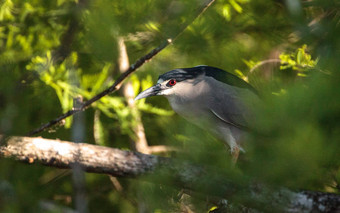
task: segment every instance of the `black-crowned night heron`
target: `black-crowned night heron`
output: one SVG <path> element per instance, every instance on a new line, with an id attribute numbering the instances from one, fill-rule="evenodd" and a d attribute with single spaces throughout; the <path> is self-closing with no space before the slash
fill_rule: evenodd
<path id="1" fill-rule="evenodd" d="M 216 136 L 224 140 L 225 144 L 229 146 L 233 157 L 233 161 L 236 162 L 240 150 L 244 150 L 241 145 L 243 135 L 247 130 L 248 122 L 251 118 L 250 107 L 251 102 L 247 100 L 254 100 L 258 99 L 256 90 L 246 82 L 232 74 L 217 68 L 208 66 L 198 66 L 191 68 L 182 68 L 172 70 L 164 74 L 160 75 L 156 85 L 140 93 L 135 100 L 157 95 L 162 95 L 166 97 L 174 111 L 189 121 L 211 132 Z"/>

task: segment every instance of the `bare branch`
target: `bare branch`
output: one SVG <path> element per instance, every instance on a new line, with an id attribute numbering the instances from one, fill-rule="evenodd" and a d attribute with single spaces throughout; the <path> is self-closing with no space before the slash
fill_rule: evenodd
<path id="1" fill-rule="evenodd" d="M 108 174 L 119 177 L 119 176 L 130 177 L 147 173 L 149 171 L 153 170 L 161 160 L 159 157 L 133 152 L 126 151 L 83 143 L 75 143 L 57 140 L 52 140 L 40 138 L 20 137 L 12 137 L 7 141 L 7 145 L 0 147 L 0 156 L 7 157 L 13 157 L 20 161 L 32 163 L 37 161 L 47 166 L 70 169 L 74 164 L 78 164 L 87 172 Z"/>
<path id="2" fill-rule="evenodd" d="M 87 108 L 93 103 L 103 97 L 113 92 L 118 90 L 121 86 L 124 80 L 135 71 L 145 63 L 151 59 L 170 44 L 197 18 L 216 0 L 207 0 L 198 10 L 197 14 L 193 18 L 186 22 L 177 34 L 172 38 L 168 38 L 161 44 L 157 47 L 152 50 L 147 54 L 140 58 L 133 64 L 123 73 L 119 76 L 112 86 L 108 88 L 82 104 L 82 106 L 78 108 L 70 110 L 51 121 L 43 125 L 38 128 L 33 130 L 26 135 L 31 136 L 41 132 L 57 124 L 61 124 L 62 120 L 76 113 L 83 111 Z"/>
<path id="3" fill-rule="evenodd" d="M 269 60 L 265 60 L 260 62 L 250 69 L 249 73 L 248 75 L 252 73 L 253 71 L 262 66 L 269 63 L 281 63 L 281 60 L 279 59 L 267 59 Z"/>
<path id="4" fill-rule="evenodd" d="M 38 162 L 47 166 L 61 168 L 71 168 L 73 164 L 77 163 L 87 172 L 107 174 L 120 177 L 141 177 L 147 181 L 151 181 L 155 183 L 170 184 L 174 187 L 178 187 L 184 189 L 189 189 L 215 197 L 224 198 L 236 202 L 241 200 L 243 205 L 270 212 L 274 212 L 276 208 L 284 212 L 340 212 L 340 196 L 336 194 L 306 191 L 300 192 L 293 192 L 288 190 L 272 191 L 263 186 L 254 185 L 249 183 L 241 184 L 237 181 L 232 181 L 225 175 L 221 175 L 219 170 L 213 170 L 196 166 L 186 162 L 178 162 L 173 159 L 133 152 L 87 144 L 45 139 L 41 138 L 19 137 L 10 137 L 5 145 L 0 146 L 0 157 L 14 158 L 20 161 L 31 163 Z M 146 174 L 155 174 L 147 177 Z"/>
<path id="5" fill-rule="evenodd" d="M 117 79 L 112 86 L 103 91 L 92 98 L 86 101 L 78 108 L 73 109 L 68 111 L 55 119 L 28 133 L 27 135 L 30 136 L 34 135 L 43 131 L 57 124 L 62 123 L 63 120 L 68 117 L 76 113 L 83 111 L 87 108 L 93 103 L 103 97 L 113 92 L 118 90 L 121 86 L 123 81 L 132 73 L 145 63 L 148 59 L 149 60 L 157 54 L 163 49 L 171 43 L 171 40 L 167 40 L 167 41 L 163 43 L 163 44 L 149 52 L 148 54 L 144 56 L 139 59 L 133 64 L 122 74 Z"/>

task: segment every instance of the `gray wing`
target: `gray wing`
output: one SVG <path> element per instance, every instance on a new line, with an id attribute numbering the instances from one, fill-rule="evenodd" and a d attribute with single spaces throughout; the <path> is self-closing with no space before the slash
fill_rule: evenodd
<path id="1" fill-rule="evenodd" d="M 248 120 L 251 116 L 249 114 L 249 110 L 245 103 L 244 99 L 251 91 L 244 89 L 233 89 L 233 87 L 221 85 L 216 86 L 218 87 L 213 88 L 214 94 L 211 101 L 209 101 L 209 108 L 213 115 L 223 122 L 241 129 L 245 130 L 249 130 L 248 125 Z"/>
<path id="2" fill-rule="evenodd" d="M 238 128 L 244 130 L 248 130 L 248 127 L 244 125 L 240 124 L 241 122 L 237 122 L 235 121 L 235 116 L 236 117 L 238 117 L 237 115 L 233 114 L 228 114 L 226 118 L 225 114 L 220 113 L 220 114 L 215 111 L 211 109 L 209 110 L 213 113 L 212 114 L 225 123 Z M 241 119 L 244 120 L 244 118 L 240 116 Z M 247 122 L 242 122 L 242 123 L 246 123 Z M 234 118 L 232 118 L 230 117 L 234 117 Z M 236 118 L 237 120 L 238 118 Z"/>

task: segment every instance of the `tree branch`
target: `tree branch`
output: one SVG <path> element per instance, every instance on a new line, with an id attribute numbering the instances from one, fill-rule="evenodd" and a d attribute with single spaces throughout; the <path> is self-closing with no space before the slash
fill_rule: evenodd
<path id="1" fill-rule="evenodd" d="M 262 61 L 258 63 L 250 69 L 249 73 L 248 75 L 252 73 L 255 70 L 260 67 L 266 64 L 271 63 L 281 63 L 281 60 L 279 59 L 269 59 Z"/>
<path id="2" fill-rule="evenodd" d="M 146 155 L 140 153 L 127 151 L 83 143 L 75 143 L 57 140 L 53 140 L 40 138 L 20 137 L 11 137 L 7 142 L 7 146 L 0 146 L 0 156 L 14 158 L 19 161 L 31 163 L 38 162 L 44 165 L 54 167 L 71 169 L 74 164 L 79 164 L 86 172 L 107 174 L 119 177 L 131 177 L 141 175 L 153 170 L 163 159 L 156 156 Z"/>
<path id="3" fill-rule="evenodd" d="M 294 192 L 287 190 L 273 191 L 269 190 L 264 187 L 248 183 L 244 184 L 234 181 L 229 180 L 227 176 L 220 175 L 221 171 L 213 170 L 192 165 L 186 162 L 178 162 L 173 159 L 133 152 L 82 143 L 75 143 L 64 141 L 39 138 L 21 137 L 9 137 L 4 145 L 0 146 L 0 157 L 13 158 L 17 160 L 30 163 L 38 162 L 46 166 L 61 168 L 71 168 L 76 162 L 87 172 L 107 174 L 119 177 L 140 177 L 155 183 L 170 184 L 175 187 L 197 191 L 206 195 L 222 198 L 237 202 L 241 193 L 241 197 L 242 204 L 257 209 L 268 211 L 273 211 L 273 209 L 279 209 L 285 212 L 340 212 L 340 196 L 336 194 L 306 191 L 300 192 Z"/>
<path id="4" fill-rule="evenodd" d="M 113 92 L 118 90 L 121 86 L 124 80 L 135 71 L 145 63 L 151 59 L 170 44 L 195 20 L 216 0 L 207 0 L 198 10 L 197 14 L 193 18 L 186 22 L 177 34 L 172 38 L 168 38 L 161 44 L 157 47 L 152 50 L 147 54 L 137 60 L 134 64 L 130 65 L 128 69 L 119 76 L 112 86 L 108 88 L 82 104 L 79 108 L 72 109 L 61 115 L 55 119 L 48 122 L 48 123 L 44 124 L 38 128 L 33 130 L 26 135 L 31 136 L 41 132 L 57 124 L 61 124 L 64 119 L 76 113 L 83 111 L 87 108 L 93 103 L 103 97 Z"/>
<path id="5" fill-rule="evenodd" d="M 144 129 L 144 126 L 141 120 L 141 116 L 138 112 L 138 108 L 136 106 L 134 99 L 134 92 L 132 83 L 130 81 L 125 83 L 122 90 L 123 90 L 123 94 L 126 100 L 127 104 L 131 111 L 135 124 L 132 126 L 133 136 L 130 135 L 131 145 L 133 146 L 134 150 L 145 154 L 150 154 L 149 149 L 148 143 L 146 137 Z M 119 72 L 122 72 L 128 68 L 129 64 L 129 59 L 124 39 L 120 37 L 119 39 L 118 37 L 118 43 L 119 53 L 118 62 Z"/>

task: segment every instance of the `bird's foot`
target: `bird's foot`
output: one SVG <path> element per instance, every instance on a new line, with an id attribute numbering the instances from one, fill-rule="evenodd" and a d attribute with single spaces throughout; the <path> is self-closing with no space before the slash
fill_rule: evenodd
<path id="1" fill-rule="evenodd" d="M 232 161 L 233 166 L 235 166 L 239 156 L 240 151 L 239 147 L 236 146 L 231 149 Z"/>

